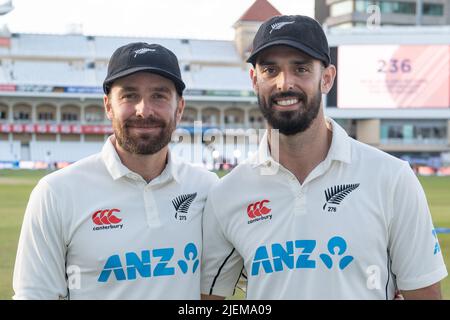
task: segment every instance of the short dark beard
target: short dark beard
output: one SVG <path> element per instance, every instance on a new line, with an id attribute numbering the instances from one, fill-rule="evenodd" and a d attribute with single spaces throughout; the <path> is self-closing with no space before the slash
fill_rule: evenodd
<path id="1" fill-rule="evenodd" d="M 277 93 L 270 96 L 268 101 L 265 101 L 258 93 L 258 101 L 259 107 L 264 117 L 273 129 L 278 129 L 281 134 L 286 135 L 292 135 L 306 131 L 311 125 L 313 121 L 317 116 L 319 112 L 321 104 L 322 96 L 320 88 L 321 88 L 321 83 L 320 81 L 317 93 L 309 99 L 303 92 L 286 91 L 281 93 Z M 274 99 L 284 97 L 295 97 L 299 99 L 299 101 L 303 103 L 303 107 L 293 111 L 277 111 L 273 109 Z"/>
<path id="2" fill-rule="evenodd" d="M 147 155 L 151 155 L 158 152 L 170 143 L 172 135 L 176 127 L 175 118 L 176 120 L 176 110 L 174 117 L 167 124 L 164 120 L 151 116 L 145 119 L 134 119 L 126 121 L 121 125 L 114 116 L 112 121 L 114 132 L 117 142 L 123 149 L 132 154 Z M 142 134 L 138 136 L 130 134 L 129 128 L 133 126 L 139 126 L 143 127 L 148 126 L 155 126 L 155 125 L 160 127 L 159 133 L 155 134 Z"/>

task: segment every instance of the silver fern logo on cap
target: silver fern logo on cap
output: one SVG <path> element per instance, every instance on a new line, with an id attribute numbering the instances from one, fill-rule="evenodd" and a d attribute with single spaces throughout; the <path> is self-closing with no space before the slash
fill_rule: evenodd
<path id="1" fill-rule="evenodd" d="M 291 21 L 287 22 L 281 22 L 272 24 L 271 27 L 272 28 L 270 32 L 268 33 L 270 34 L 275 30 L 279 30 L 283 28 L 285 26 L 293 23 L 296 21 Z"/>
<path id="2" fill-rule="evenodd" d="M 136 56 L 139 55 L 144 54 L 148 52 L 152 52 L 156 51 L 155 49 L 145 48 L 140 48 L 142 49 L 135 50 L 134 53 L 135 53 L 134 58 L 138 57 Z"/>

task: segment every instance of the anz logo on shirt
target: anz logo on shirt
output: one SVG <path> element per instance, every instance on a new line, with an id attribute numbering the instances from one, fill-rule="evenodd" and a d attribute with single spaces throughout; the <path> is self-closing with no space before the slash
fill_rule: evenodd
<path id="1" fill-rule="evenodd" d="M 275 272 L 280 272 L 287 269 L 317 269 L 317 261 L 311 258 L 317 244 L 316 240 L 296 240 L 292 241 L 288 241 L 284 244 L 274 243 L 270 246 L 271 258 L 269 255 L 269 250 L 266 244 L 257 248 L 252 264 L 251 273 L 252 276 L 257 276 L 262 273 L 269 274 Z M 327 246 L 328 252 L 318 254 L 321 262 L 328 270 L 335 269 L 343 270 L 349 266 L 354 259 L 352 255 L 345 255 L 347 248 L 347 244 L 343 237 L 335 236 L 329 240 Z"/>
<path id="2" fill-rule="evenodd" d="M 197 247 L 192 243 L 188 243 L 184 249 L 184 258 L 175 262 L 173 258 L 175 254 L 175 248 L 161 248 L 150 250 L 143 250 L 140 254 L 133 252 L 129 252 L 125 253 L 125 267 L 122 263 L 119 255 L 113 255 L 108 258 L 97 282 L 106 282 L 113 276 L 118 281 L 131 280 L 135 280 L 138 276 L 144 278 L 167 276 L 173 276 L 178 272 L 194 274 L 199 266 L 199 256 Z"/>

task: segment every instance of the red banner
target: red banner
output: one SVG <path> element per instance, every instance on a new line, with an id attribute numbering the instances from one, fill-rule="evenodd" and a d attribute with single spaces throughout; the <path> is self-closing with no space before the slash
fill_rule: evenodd
<path id="1" fill-rule="evenodd" d="M 0 84 L 0 91 L 6 92 L 11 91 L 13 92 L 16 91 L 16 85 L 12 84 Z"/>
<path id="2" fill-rule="evenodd" d="M 0 37 L 0 46 L 5 47 L 10 47 L 11 41 L 9 37 Z"/>

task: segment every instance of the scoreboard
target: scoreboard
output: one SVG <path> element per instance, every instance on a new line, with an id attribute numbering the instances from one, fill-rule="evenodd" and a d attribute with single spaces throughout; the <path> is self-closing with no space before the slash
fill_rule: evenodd
<path id="1" fill-rule="evenodd" d="M 342 108 L 450 108 L 450 46 L 446 45 L 342 45 L 337 48 L 337 66 L 338 74 L 337 97 L 337 107 Z"/>

